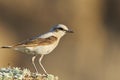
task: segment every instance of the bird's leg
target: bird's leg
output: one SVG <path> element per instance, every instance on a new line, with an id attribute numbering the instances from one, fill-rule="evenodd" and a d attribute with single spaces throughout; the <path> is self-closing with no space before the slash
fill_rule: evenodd
<path id="1" fill-rule="evenodd" d="M 41 55 L 41 57 L 39 59 L 39 63 L 41 67 L 45 73 L 46 76 L 48 76 L 48 74 L 41 62 L 44 56 L 45 55 Z"/>
<path id="2" fill-rule="evenodd" d="M 32 63 L 36 71 L 37 74 L 38 72 L 38 70 L 35 64 L 35 60 L 36 56 L 35 54 L 32 58 Z"/>

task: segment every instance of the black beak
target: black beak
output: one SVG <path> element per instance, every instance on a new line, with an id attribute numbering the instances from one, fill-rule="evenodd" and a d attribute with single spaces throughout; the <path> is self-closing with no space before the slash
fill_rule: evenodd
<path id="1" fill-rule="evenodd" d="M 67 30 L 66 32 L 71 33 L 75 33 L 71 30 Z"/>

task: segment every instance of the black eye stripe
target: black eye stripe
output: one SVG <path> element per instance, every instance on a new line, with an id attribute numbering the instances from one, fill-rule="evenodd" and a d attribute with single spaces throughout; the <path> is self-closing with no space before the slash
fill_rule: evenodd
<path id="1" fill-rule="evenodd" d="M 62 28 L 57 28 L 60 30 L 65 30 Z"/>

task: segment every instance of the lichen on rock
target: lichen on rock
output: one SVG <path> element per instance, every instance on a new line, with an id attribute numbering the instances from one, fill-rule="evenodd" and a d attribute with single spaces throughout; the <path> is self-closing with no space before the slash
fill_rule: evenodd
<path id="1" fill-rule="evenodd" d="M 23 69 L 16 67 L 10 68 L 12 67 L 7 67 L 9 68 L 0 68 L 0 80 L 58 80 L 58 77 L 55 76 L 51 74 L 47 74 L 49 75 L 47 76 L 44 74 L 38 74 L 30 72 L 30 70 L 28 69 Z"/>

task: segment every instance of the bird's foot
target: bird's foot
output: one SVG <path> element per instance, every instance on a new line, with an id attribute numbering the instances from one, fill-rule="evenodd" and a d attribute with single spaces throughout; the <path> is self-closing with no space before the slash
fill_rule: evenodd
<path id="1" fill-rule="evenodd" d="M 39 73 L 37 72 L 35 73 L 33 73 L 32 76 L 33 77 L 35 78 L 39 76 Z"/>
<path id="2" fill-rule="evenodd" d="M 49 75 L 50 74 L 47 73 L 43 74 L 43 77 L 48 77 Z"/>

